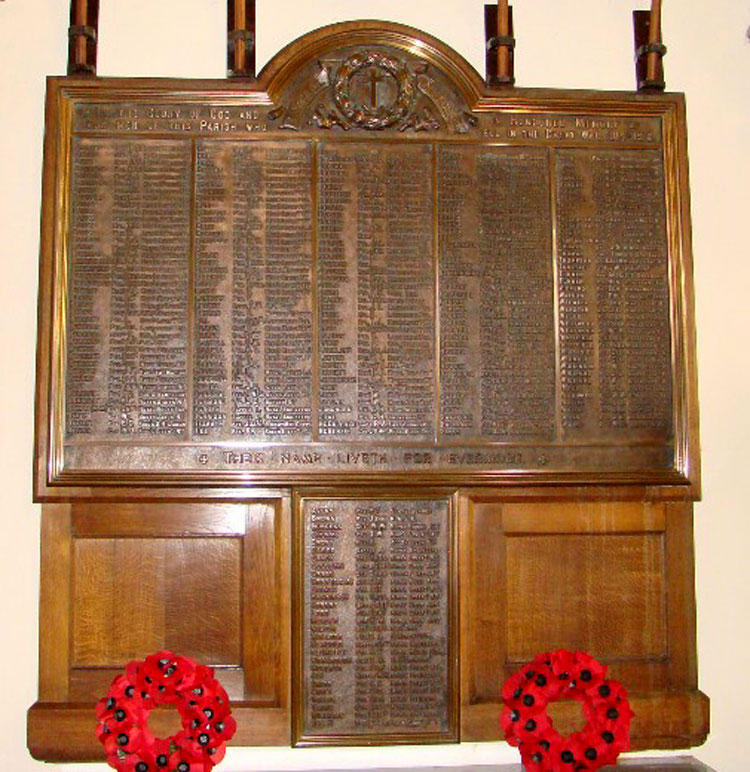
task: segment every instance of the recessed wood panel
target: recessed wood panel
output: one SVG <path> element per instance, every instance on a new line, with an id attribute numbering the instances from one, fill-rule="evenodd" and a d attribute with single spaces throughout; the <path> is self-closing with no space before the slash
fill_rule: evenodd
<path id="1" fill-rule="evenodd" d="M 675 586 L 683 586 L 671 565 L 685 549 L 667 549 L 676 540 L 681 546 L 689 535 L 689 518 L 667 516 L 667 507 L 658 501 L 582 501 L 550 494 L 535 502 L 503 503 L 499 492 L 495 501 L 473 501 L 461 510 L 463 627 L 468 641 L 462 644 L 462 660 L 466 680 L 461 694 L 465 705 L 499 701 L 501 684 L 520 664 L 546 648 L 586 649 L 610 663 L 612 676 L 640 692 L 653 692 L 685 680 L 671 676 L 688 666 L 681 644 L 683 622 L 676 626 L 670 621 L 675 613 L 682 619 L 680 605 L 675 612 L 668 599 L 680 600 Z"/>
<path id="2" fill-rule="evenodd" d="M 241 661 L 240 627 L 241 587 L 240 570 L 241 542 L 233 539 L 191 540 L 174 540 L 168 549 L 166 571 L 167 594 L 166 599 L 165 640 L 167 648 L 189 654 L 202 662 L 225 665 L 239 665 Z"/>
<path id="3" fill-rule="evenodd" d="M 558 649 L 585 650 L 609 660 L 624 658 L 657 658 L 666 656 L 665 587 L 662 537 L 657 534 L 622 535 L 588 534 L 584 535 L 540 535 L 509 538 L 506 545 L 507 565 L 507 656 L 510 661 L 524 662 L 543 650 Z"/>
<path id="4" fill-rule="evenodd" d="M 75 542 L 73 572 L 73 665 L 79 667 L 121 666 L 131 659 L 140 658 L 165 646 L 212 664 L 240 665 L 240 541 L 236 539 L 80 539 Z"/>
<path id="5" fill-rule="evenodd" d="M 73 666 L 116 666 L 138 657 L 140 653 L 158 650 L 164 641 L 164 565 L 166 542 L 154 540 L 127 540 L 105 539 L 96 541 L 80 540 L 75 543 L 73 561 Z"/>

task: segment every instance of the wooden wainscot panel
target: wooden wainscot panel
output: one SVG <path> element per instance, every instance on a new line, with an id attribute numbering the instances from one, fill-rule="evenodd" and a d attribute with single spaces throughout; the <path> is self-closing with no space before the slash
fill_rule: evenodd
<path id="1" fill-rule="evenodd" d="M 697 691 L 692 553 L 692 504 L 660 501 L 512 502 L 466 500 L 461 508 L 462 604 L 462 740 L 494 739 L 501 702 L 500 691 L 505 678 L 541 651 L 558 649 L 585 650 L 609 665 L 610 676 L 622 682 L 633 697 L 636 713 L 633 729 L 634 747 L 688 747 L 704 740 L 708 730 L 707 700 Z M 579 706 L 563 703 L 550 706 L 550 713 L 562 730 L 571 731 L 579 724 Z"/>
<path id="2" fill-rule="evenodd" d="M 47 505 L 42 508 L 41 537 L 40 622 L 39 657 L 39 701 L 65 701 L 68 697 L 68 682 L 70 666 L 70 636 L 69 629 L 71 614 L 71 558 L 70 505 Z"/>
<path id="3" fill-rule="evenodd" d="M 51 760 L 102 759 L 101 747 L 93 735 L 93 706 L 127 662 L 166 647 L 212 666 L 231 697 L 240 728 L 234 742 L 244 744 L 289 743 L 289 500 L 280 499 L 249 503 L 173 504 L 102 504 L 44 505 L 43 514 L 40 674 L 40 701 L 29 711 L 29 747 L 36 757 Z M 152 725 L 169 733 L 168 717 L 155 713 Z"/>

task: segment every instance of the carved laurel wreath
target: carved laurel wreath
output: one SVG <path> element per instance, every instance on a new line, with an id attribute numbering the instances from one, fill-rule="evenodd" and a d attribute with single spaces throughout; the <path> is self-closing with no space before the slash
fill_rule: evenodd
<path id="1" fill-rule="evenodd" d="M 349 121 L 363 128 L 376 130 L 390 126 L 402 120 L 408 115 L 414 99 L 415 89 L 413 80 L 407 68 L 402 62 L 378 52 L 356 53 L 345 61 L 338 71 L 334 85 L 334 98 L 336 106 Z M 375 67 L 383 70 L 395 78 L 398 88 L 397 96 L 392 105 L 371 108 L 352 99 L 350 92 L 351 79 L 359 72 L 368 67 Z"/>

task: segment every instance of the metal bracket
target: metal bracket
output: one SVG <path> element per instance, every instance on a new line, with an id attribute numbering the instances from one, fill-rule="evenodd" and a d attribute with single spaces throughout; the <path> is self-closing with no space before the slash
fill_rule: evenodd
<path id="1" fill-rule="evenodd" d="M 486 43 L 486 49 L 489 51 L 495 51 L 501 47 L 504 47 L 514 49 L 516 44 L 515 38 L 511 36 L 495 36 L 488 39 Z"/>

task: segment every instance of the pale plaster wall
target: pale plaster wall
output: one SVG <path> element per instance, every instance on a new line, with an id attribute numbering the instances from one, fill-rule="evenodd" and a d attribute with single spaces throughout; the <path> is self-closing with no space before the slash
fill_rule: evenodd
<path id="1" fill-rule="evenodd" d="M 713 726 L 710 740 L 694 754 L 723 772 L 745 772 L 748 768 L 748 644 L 750 637 L 748 570 L 750 535 L 750 474 L 743 443 L 750 434 L 748 404 L 750 373 L 750 255 L 747 232 L 750 221 L 750 43 L 746 36 L 750 18 L 749 0 L 665 0 L 664 22 L 668 87 L 687 92 L 689 121 L 705 500 L 697 506 L 696 536 L 700 674 L 701 687 L 712 698 Z M 0 769 L 16 772 L 42 768 L 25 749 L 25 712 L 36 692 L 39 508 L 31 503 L 31 474 L 36 294 L 44 76 L 65 71 L 68 0 L 0 0 L 0 467 L 2 528 L 6 535 L 0 546 Z M 630 16 L 635 0 L 515 0 L 518 85 L 630 89 L 633 81 Z M 101 0 L 100 75 L 223 76 L 225 13 L 224 0 Z M 482 65 L 482 3 L 478 0 L 258 0 L 259 64 L 295 37 L 322 24 L 352 18 L 382 18 L 418 26 L 455 47 L 477 67 Z M 230 750 L 221 768 L 227 770 L 504 763 L 517 759 L 516 752 L 502 744 L 422 748 L 317 750 Z M 68 770 L 99 769 L 103 766 L 75 765 Z"/>

